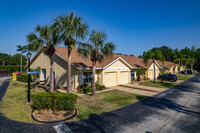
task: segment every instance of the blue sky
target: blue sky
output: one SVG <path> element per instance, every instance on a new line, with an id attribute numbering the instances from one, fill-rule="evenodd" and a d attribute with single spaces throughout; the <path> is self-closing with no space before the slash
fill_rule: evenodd
<path id="1" fill-rule="evenodd" d="M 52 24 L 55 17 L 59 15 L 66 14 L 73 12 L 84 20 L 89 26 L 90 31 L 93 29 L 104 31 L 108 37 L 107 41 L 111 41 L 116 44 L 116 52 L 127 54 L 133 54 L 137 56 L 150 49 L 153 47 L 158 47 L 164 45 L 174 48 L 184 48 L 185 46 L 190 47 L 193 45 L 199 48 L 200 46 L 200 0 L 125 0 L 16 0 L 14 1 L 0 0 L 0 52 L 11 54 L 16 54 L 16 45 L 23 45 L 27 44 L 26 35 L 34 30 L 37 25 Z"/>

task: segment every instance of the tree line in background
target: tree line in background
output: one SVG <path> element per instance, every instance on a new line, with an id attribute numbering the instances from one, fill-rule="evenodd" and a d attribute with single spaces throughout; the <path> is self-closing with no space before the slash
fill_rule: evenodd
<path id="1" fill-rule="evenodd" d="M 7 66 L 20 65 L 21 63 L 21 54 L 19 53 L 12 55 L 11 55 L 4 53 L 0 53 L 0 66 L 4 66 L 2 65 Z M 23 65 L 27 65 L 26 64 L 27 59 L 25 55 L 22 56 L 22 61 Z"/>
<path id="2" fill-rule="evenodd" d="M 28 48 L 27 49 L 27 45 L 21 46 L 23 45 L 17 45 L 16 48 L 17 46 L 17 50 L 15 51 L 21 52 L 13 55 L 11 55 L 4 53 L 0 53 L 0 69 L 7 70 L 10 72 L 14 72 L 21 71 L 21 72 L 27 70 L 23 67 L 27 64 L 27 60 L 26 56 L 23 55 L 23 53 L 27 52 Z"/>
<path id="3" fill-rule="evenodd" d="M 161 46 L 163 47 L 155 47 L 150 50 L 146 51 L 146 52 L 144 51 L 142 55 L 138 56 L 139 58 L 143 58 L 144 62 L 146 62 L 149 60 L 147 59 L 152 59 L 154 58 L 160 60 L 164 63 L 164 61 L 168 61 L 173 62 L 177 64 L 184 65 L 188 68 L 196 70 L 200 70 L 200 48 L 195 48 L 197 47 L 193 46 L 190 48 L 186 47 L 182 49 L 179 50 L 178 48 L 173 49 L 169 47 L 165 46 Z"/>

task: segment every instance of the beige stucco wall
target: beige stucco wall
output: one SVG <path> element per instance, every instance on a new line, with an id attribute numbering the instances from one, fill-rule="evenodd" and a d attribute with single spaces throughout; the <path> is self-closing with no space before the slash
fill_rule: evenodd
<path id="1" fill-rule="evenodd" d="M 178 66 L 175 66 L 173 70 L 174 70 L 173 74 L 178 74 Z"/>
<path id="2" fill-rule="evenodd" d="M 147 70 L 146 74 L 147 78 L 149 78 L 151 80 L 155 79 L 154 78 L 154 71 L 153 62 Z M 156 78 L 160 75 L 160 71 L 158 66 L 156 63 L 155 67 L 156 73 Z"/>
<path id="3" fill-rule="evenodd" d="M 67 85 L 67 62 L 62 59 L 56 55 L 54 55 L 54 70 L 56 74 L 55 81 L 56 79 L 56 85 L 66 87 Z M 31 65 L 32 70 L 33 69 L 39 67 L 46 70 L 46 83 L 49 84 L 50 80 L 50 61 L 48 57 L 43 53 L 41 53 Z M 73 65 L 71 68 L 71 82 L 72 90 L 76 89 L 75 88 L 75 80 L 77 84 L 78 81 L 79 83 L 79 77 L 78 79 L 79 72 L 76 71 L 78 71 Z"/>

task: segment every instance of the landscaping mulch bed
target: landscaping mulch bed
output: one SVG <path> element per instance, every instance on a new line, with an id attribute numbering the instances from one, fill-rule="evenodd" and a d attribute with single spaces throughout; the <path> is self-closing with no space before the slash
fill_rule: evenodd
<path id="1" fill-rule="evenodd" d="M 52 110 L 43 109 L 45 110 L 41 110 L 37 111 L 39 110 L 34 110 L 32 115 L 39 121 L 43 122 L 44 120 L 44 122 L 47 121 L 57 121 L 69 118 L 75 115 L 76 114 L 76 110 L 72 111 L 68 110 L 55 111 L 54 114 Z"/>

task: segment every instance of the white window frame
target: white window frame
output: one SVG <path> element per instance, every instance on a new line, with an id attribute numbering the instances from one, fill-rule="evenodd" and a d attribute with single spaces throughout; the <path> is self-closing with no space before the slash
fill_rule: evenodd
<path id="1" fill-rule="evenodd" d="M 83 78 L 84 73 L 91 73 L 91 77 L 92 76 L 92 72 L 88 71 L 82 72 L 82 76 L 81 74 L 82 79 L 82 81 L 81 79 L 82 84 L 89 84 L 89 81 L 88 83 L 84 83 L 84 76 Z M 88 77 L 87 77 L 88 79 L 90 78 Z M 92 81 L 91 82 L 92 84 Z"/>
<path id="2" fill-rule="evenodd" d="M 131 73 L 130 75 L 131 79 L 134 78 L 136 79 L 136 74 L 135 70 L 131 70 L 130 74 Z M 132 77 L 132 72 L 134 72 L 134 77 Z"/>

